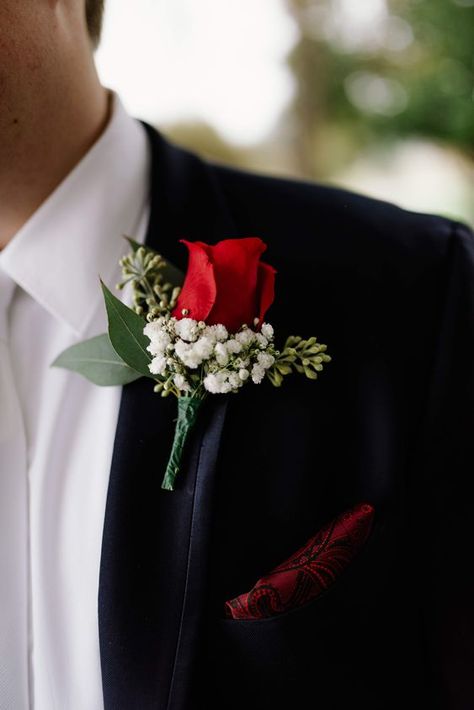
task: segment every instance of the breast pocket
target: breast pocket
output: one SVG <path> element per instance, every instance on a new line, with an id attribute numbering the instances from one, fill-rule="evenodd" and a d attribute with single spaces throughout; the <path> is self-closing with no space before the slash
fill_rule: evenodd
<path id="1" fill-rule="evenodd" d="M 309 689 L 316 682 L 320 692 L 340 693 L 359 683 L 354 662 L 358 639 L 365 638 L 372 623 L 372 607 L 377 594 L 376 571 L 376 553 L 380 525 L 376 522 L 364 546 L 340 575 L 325 591 L 302 605 L 272 616 L 256 619 L 235 619 L 222 616 L 215 620 L 213 642 L 214 687 L 219 698 L 219 693 L 226 695 L 228 708 L 287 707 L 305 707 Z M 339 685 L 345 676 L 345 690 Z"/>

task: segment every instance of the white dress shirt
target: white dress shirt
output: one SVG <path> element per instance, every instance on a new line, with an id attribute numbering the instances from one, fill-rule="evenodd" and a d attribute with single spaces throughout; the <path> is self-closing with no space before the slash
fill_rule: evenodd
<path id="1" fill-rule="evenodd" d="M 98 629 L 98 583 L 105 504 L 122 387 L 98 387 L 78 374 L 49 366 L 63 349 L 108 329 L 99 275 L 116 295 L 130 306 L 130 290 L 116 291 L 115 285 L 121 276 L 118 260 L 131 249 L 122 235 L 127 234 L 143 244 L 149 213 L 149 147 L 144 127 L 126 112 L 117 95 L 113 94 L 113 111 L 107 128 L 84 157 L 0 253 L 0 710 L 99 710 L 103 708 Z"/>

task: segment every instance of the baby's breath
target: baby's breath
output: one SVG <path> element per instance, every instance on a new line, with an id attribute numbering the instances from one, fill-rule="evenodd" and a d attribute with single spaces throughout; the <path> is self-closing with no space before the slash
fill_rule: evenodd
<path id="1" fill-rule="evenodd" d="M 258 385 L 267 376 L 275 386 L 280 386 L 284 376 L 295 370 L 304 374 L 311 379 L 316 379 L 318 373 L 330 358 L 325 352 L 327 346 L 317 343 L 316 338 L 305 340 L 292 336 L 287 339 L 283 353 L 275 348 L 273 327 L 268 323 L 263 323 L 260 331 L 255 331 L 244 324 L 237 333 L 232 334 L 221 324 L 208 326 L 203 322 L 187 318 L 177 319 L 168 315 L 150 321 L 144 328 L 144 333 L 151 341 L 147 348 L 154 357 L 149 366 L 150 371 L 157 379 L 155 390 L 165 396 L 171 394 L 204 397 L 206 393 L 221 393 L 236 392 L 248 381 Z"/>

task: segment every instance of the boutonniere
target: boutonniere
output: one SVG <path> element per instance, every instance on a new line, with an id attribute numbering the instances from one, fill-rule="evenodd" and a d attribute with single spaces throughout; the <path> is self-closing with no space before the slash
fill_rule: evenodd
<path id="1" fill-rule="evenodd" d="M 172 449 L 161 487 L 173 491 L 187 438 L 195 423 L 203 400 L 209 395 L 238 392 L 244 386 L 260 384 L 266 377 L 277 388 L 286 376 L 296 371 L 314 381 L 326 362 L 330 361 L 326 345 L 318 343 L 316 337 L 288 336 L 282 349 L 276 349 L 273 326 L 263 319 L 274 298 L 275 269 L 260 259 L 267 246 L 260 238 L 225 239 L 213 245 L 182 240 L 189 250 L 188 268 L 182 286 L 170 279 L 170 265 L 154 250 L 127 237 L 132 251 L 120 260 L 123 278 L 116 288 L 121 289 L 128 285 L 133 289 L 133 307 L 126 306 L 100 280 L 108 318 L 108 332 L 77 344 L 62 352 L 51 365 L 74 370 L 98 385 L 124 385 L 144 375 L 155 382 L 154 391 L 164 397 L 172 395 L 177 398 L 178 412 Z"/>

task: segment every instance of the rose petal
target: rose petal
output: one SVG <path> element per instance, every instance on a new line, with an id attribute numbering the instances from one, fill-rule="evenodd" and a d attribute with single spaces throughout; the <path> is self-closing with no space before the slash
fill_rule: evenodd
<path id="1" fill-rule="evenodd" d="M 262 325 L 266 312 L 274 300 L 275 292 L 274 287 L 276 270 L 270 265 L 264 262 L 260 262 L 258 266 L 257 300 L 257 316 L 259 319 L 259 328 Z"/>
<path id="2" fill-rule="evenodd" d="M 266 250 L 266 245 L 260 238 L 249 237 L 223 240 L 212 246 L 212 259 L 217 289 L 217 297 L 214 305 L 206 321 L 209 325 L 223 323 L 230 332 L 237 332 L 243 323 L 251 326 L 256 315 L 256 300 L 258 267 L 260 256 Z"/>
<path id="3" fill-rule="evenodd" d="M 189 253 L 188 267 L 183 285 L 175 308 L 171 314 L 178 319 L 187 317 L 197 320 L 205 320 L 213 307 L 216 299 L 216 281 L 212 262 L 210 258 L 210 251 L 209 246 L 201 242 L 191 242 L 183 239 L 179 241 L 187 246 Z M 189 313 L 182 314 L 183 308 Z"/>

